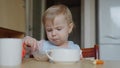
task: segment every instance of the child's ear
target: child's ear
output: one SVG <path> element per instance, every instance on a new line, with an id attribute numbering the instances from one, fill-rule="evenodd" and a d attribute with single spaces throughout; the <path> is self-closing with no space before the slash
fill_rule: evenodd
<path id="1" fill-rule="evenodd" d="M 71 23 L 69 25 L 69 33 L 71 33 L 74 25 L 75 24 Z"/>

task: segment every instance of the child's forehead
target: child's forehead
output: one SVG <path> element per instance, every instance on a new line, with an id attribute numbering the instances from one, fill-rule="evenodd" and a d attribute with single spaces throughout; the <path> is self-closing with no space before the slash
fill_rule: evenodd
<path id="1" fill-rule="evenodd" d="M 55 22 L 50 21 L 46 21 L 45 27 L 46 26 L 60 26 L 64 25 L 64 26 L 68 23 L 65 21 L 53 21 Z"/>
<path id="2" fill-rule="evenodd" d="M 46 18 L 46 20 L 53 21 L 57 18 L 61 18 L 65 19 L 66 17 L 66 15 L 62 14 L 58 14 L 56 15 L 48 15 Z"/>
<path id="3" fill-rule="evenodd" d="M 53 24 L 51 25 L 56 24 L 63 24 L 67 22 L 66 17 L 63 15 L 58 15 L 53 18 L 47 18 L 45 22 L 45 24 Z"/>

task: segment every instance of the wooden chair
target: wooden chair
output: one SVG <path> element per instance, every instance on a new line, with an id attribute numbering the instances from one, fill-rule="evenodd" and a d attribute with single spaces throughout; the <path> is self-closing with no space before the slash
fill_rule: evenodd
<path id="1" fill-rule="evenodd" d="M 99 46 L 98 45 L 94 45 L 94 47 L 92 48 L 82 48 L 81 51 L 82 49 L 82 54 L 83 58 L 87 58 L 94 57 L 94 59 L 100 59 L 99 56 Z"/>

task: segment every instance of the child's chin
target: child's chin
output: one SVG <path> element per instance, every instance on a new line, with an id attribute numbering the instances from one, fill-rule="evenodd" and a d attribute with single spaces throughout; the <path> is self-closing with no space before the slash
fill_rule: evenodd
<path id="1" fill-rule="evenodd" d="M 58 46 L 62 45 L 58 42 L 54 42 L 53 44 L 57 46 Z"/>

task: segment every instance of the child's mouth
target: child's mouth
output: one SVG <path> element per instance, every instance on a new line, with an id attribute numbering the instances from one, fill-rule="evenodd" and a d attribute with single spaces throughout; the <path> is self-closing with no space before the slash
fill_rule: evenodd
<path id="1" fill-rule="evenodd" d="M 51 39 L 56 42 L 59 40 L 57 39 Z"/>

